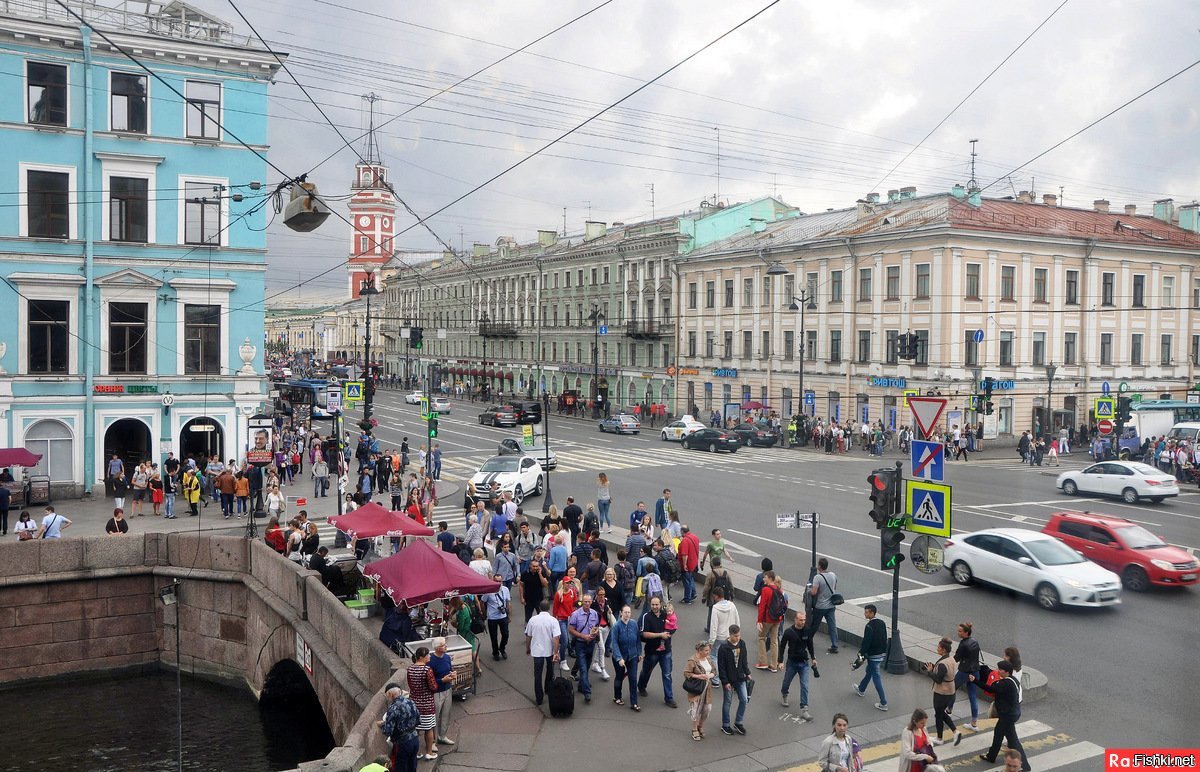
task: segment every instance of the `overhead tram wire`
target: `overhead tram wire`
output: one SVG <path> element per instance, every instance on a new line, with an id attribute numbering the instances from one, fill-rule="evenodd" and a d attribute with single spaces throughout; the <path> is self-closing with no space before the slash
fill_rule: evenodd
<path id="1" fill-rule="evenodd" d="M 872 190 L 878 188 L 902 165 L 939 129 L 954 115 L 956 111 L 976 93 L 1011 59 L 1070 1 L 1063 0 L 1060 4 L 1039 24 L 1006 56 L 967 94 L 915 145 L 887 172 L 873 185 Z"/>
<path id="2" fill-rule="evenodd" d="M 500 58 L 434 93 L 402 112 L 380 124 L 379 129 L 423 106 L 427 103 L 469 81 L 486 71 L 500 64 L 579 21 L 610 4 L 613 0 L 605 0 L 599 4 L 518 48 L 512 50 Z M 312 173 L 347 147 L 351 147 L 351 142 L 343 139 L 345 144 L 319 162 L 309 170 L 308 174 Z M 356 142 L 367 136 L 364 134 L 352 141 Z M 264 39 L 255 32 L 261 42 Z M 232 6 L 234 0 L 229 0 Z"/>
<path id="3" fill-rule="evenodd" d="M 625 102 L 735 32 L 748 24 L 781 2 L 783 0 L 771 0 L 770 2 L 746 18 L 642 84 L 527 155 L 441 207 L 424 218 L 428 219 L 438 215 L 524 164 L 613 108 Z M 343 267 L 348 261 L 343 262 L 309 279 L 319 278 Z M 418 225 L 414 224 L 400 231 L 395 236 L 402 235 Z M 285 293 L 281 292 L 263 299 L 264 304 L 272 298 Z M 303 286 L 302 282 L 291 289 Z"/>

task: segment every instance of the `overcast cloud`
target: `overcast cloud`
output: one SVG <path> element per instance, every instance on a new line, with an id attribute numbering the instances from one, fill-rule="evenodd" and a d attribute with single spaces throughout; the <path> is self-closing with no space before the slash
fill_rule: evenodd
<path id="1" fill-rule="evenodd" d="M 629 222 L 650 217 L 652 183 L 656 215 L 678 213 L 718 194 L 716 129 L 720 129 L 720 199 L 735 202 L 773 193 L 806 211 L 845 207 L 870 191 L 913 185 L 925 193 L 968 180 L 969 139 L 979 139 L 977 178 L 995 196 L 1035 187 L 1038 193 L 1062 193 L 1068 206 L 1089 206 L 1094 197 L 1147 208 L 1156 197 L 1192 201 L 1196 192 L 1199 66 L 1011 177 L 1011 170 L 1143 90 L 1200 58 L 1200 5 L 1191 0 L 1140 2 L 1072 0 L 893 174 L 885 174 L 1054 9 L 1056 2 L 966 3 L 954 0 L 902 3 L 785 1 L 586 128 L 430 221 L 431 227 L 452 246 L 492 243 L 502 234 L 529 241 L 537 228 L 563 229 L 577 233 L 586 219 Z M 743 20 L 765 3 L 613 1 L 583 20 L 389 125 L 380 133 L 381 150 L 399 194 L 421 215 L 435 211 Z M 357 136 L 364 121 L 361 94 L 376 92 L 382 121 L 601 2 L 360 2 L 356 0 L 245 0 L 238 5 L 274 48 L 290 53 L 289 67 L 347 136 Z M 272 161 L 290 173 L 305 172 L 342 143 L 285 72 L 271 91 Z M 270 230 L 271 293 L 338 265 L 346 258 L 348 225 L 332 218 L 316 233 L 296 236 L 275 222 Z M 346 195 L 356 157 L 345 149 L 313 174 L 324 195 Z M 341 269 L 288 295 L 289 299 L 334 293 L 345 285 Z M 397 240 L 402 248 L 435 249 L 437 242 L 419 226 Z M 226 1 L 205 0 L 198 4 L 248 33 Z"/>

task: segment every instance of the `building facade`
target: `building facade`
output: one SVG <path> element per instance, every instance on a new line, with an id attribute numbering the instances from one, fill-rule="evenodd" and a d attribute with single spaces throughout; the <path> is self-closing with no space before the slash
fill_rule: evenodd
<path id="1" fill-rule="evenodd" d="M 904 394 L 940 394 L 950 398 L 944 424 L 983 422 L 986 436 L 1018 436 L 1026 429 L 1092 423 L 1092 402 L 1107 388 L 1155 399 L 1167 394 L 1178 400 L 1195 384 L 1200 347 L 1200 218 L 1195 204 L 1176 209 L 1171 201 L 1156 202 L 1152 213 L 1112 212 L 1108 201 L 1097 201 L 1091 210 L 1060 207 L 1052 195 L 1036 203 L 1028 193 L 1013 200 L 986 199 L 957 187 L 952 193 L 918 197 L 912 188 L 891 192 L 885 202 L 873 193 L 855 207 L 753 227 L 694 252 L 679 262 L 678 294 L 683 299 L 679 326 L 680 398 L 706 411 L 755 400 L 787 415 L 800 411 L 823 420 L 883 421 L 889 427 L 911 425 Z M 993 415 L 982 415 L 971 401 L 984 377 L 995 378 Z M 911 362 L 898 356 L 897 337 L 910 333 L 918 336 L 917 357 Z M 776 262 L 785 269 L 768 273 Z"/>
<path id="2" fill-rule="evenodd" d="M 167 453 L 240 455 L 246 438 L 245 421 L 263 404 L 262 357 L 266 219 L 260 200 L 267 173 L 267 89 L 279 64 L 267 51 L 235 43 L 228 24 L 170 5 L 151 15 L 125 11 L 80 23 L 52 5 L 28 4 L 0 17 L 0 73 L 0 135 L 7 150 L 0 164 L 0 258 L 5 278 L 0 323 L 15 334 L 0 342 L 0 429 L 5 443 L 43 454 L 35 473 L 48 474 L 57 489 L 88 490 L 105 475 L 105 459 L 117 452 L 128 464 Z M 75 4 L 79 13 L 106 14 L 102 5 Z"/>

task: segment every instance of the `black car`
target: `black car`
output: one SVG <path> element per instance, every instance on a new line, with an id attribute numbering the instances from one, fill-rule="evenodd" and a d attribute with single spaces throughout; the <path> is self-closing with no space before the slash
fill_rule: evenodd
<path id="1" fill-rule="evenodd" d="M 770 429 L 758 424 L 750 423 L 742 423 L 733 427 L 731 431 L 737 438 L 742 445 L 751 446 L 771 447 L 776 444 L 778 437 Z"/>
<path id="2" fill-rule="evenodd" d="M 540 424 L 542 420 L 542 403 L 535 401 L 513 402 L 511 407 L 517 419 L 517 424 Z"/>
<path id="3" fill-rule="evenodd" d="M 713 428 L 704 428 L 682 439 L 681 444 L 682 448 L 707 450 L 714 453 L 720 450 L 726 450 L 734 454 L 739 449 L 740 443 L 736 436 L 724 431 Z"/>

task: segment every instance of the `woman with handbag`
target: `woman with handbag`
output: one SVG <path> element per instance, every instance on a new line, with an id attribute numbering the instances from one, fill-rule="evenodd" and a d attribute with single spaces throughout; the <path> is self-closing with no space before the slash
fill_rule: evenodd
<path id="1" fill-rule="evenodd" d="M 38 524 L 33 520 L 32 521 L 29 511 L 22 511 L 18 520 L 15 525 L 16 540 L 21 541 L 32 540 L 38 528 Z"/>
<path id="2" fill-rule="evenodd" d="M 695 645 L 695 654 L 687 660 L 683 673 L 684 679 L 683 688 L 688 695 L 689 705 L 689 715 L 692 720 L 692 740 L 697 741 L 704 739 L 703 726 L 712 709 L 712 688 L 713 666 L 710 658 L 711 646 L 707 641 L 701 641 Z"/>
<path id="3" fill-rule="evenodd" d="M 954 745 L 958 745 L 962 738 L 961 731 L 957 729 L 952 713 L 956 695 L 955 678 L 955 669 L 950 656 L 952 644 L 948 638 L 942 638 L 937 647 L 939 657 L 936 662 L 925 663 L 924 672 L 932 679 L 933 705 L 937 735 L 937 739 L 933 741 L 934 746 L 942 744 L 943 727 L 948 726 L 954 736 Z"/>
<path id="4" fill-rule="evenodd" d="M 900 739 L 899 772 L 943 772 L 943 767 L 935 763 L 937 759 L 925 729 L 927 715 L 921 708 L 913 711 L 907 727 L 902 731 Z"/>
<path id="5" fill-rule="evenodd" d="M 848 717 L 843 713 L 835 713 L 832 723 L 833 732 L 823 740 L 817 760 L 821 772 L 861 772 L 863 765 L 860 754 L 862 746 L 848 733 Z"/>

